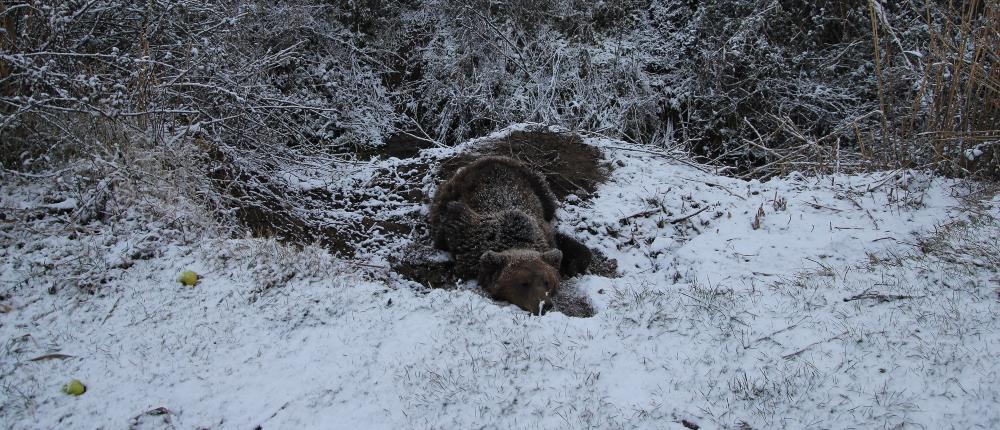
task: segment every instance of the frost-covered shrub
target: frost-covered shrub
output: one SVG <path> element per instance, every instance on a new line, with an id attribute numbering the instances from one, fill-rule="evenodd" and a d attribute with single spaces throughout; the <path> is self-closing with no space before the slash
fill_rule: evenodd
<path id="1" fill-rule="evenodd" d="M 368 145 L 386 139 L 397 119 L 375 63 L 337 20 L 337 8 L 312 2 L 255 2 L 182 0 L 122 1 L 58 1 L 32 0 L 0 10 L 5 29 L 0 101 L 0 146 L 4 168 L 46 168 L 51 160 L 84 160 L 114 166 L 126 148 L 195 156 L 206 174 L 220 185 L 196 194 L 214 207 L 231 207 L 234 199 L 244 206 L 263 208 L 282 202 L 294 206 L 294 198 L 277 172 L 306 164 L 325 166 L 316 160 L 347 147 Z M 176 160 L 176 166 L 190 166 L 190 160 Z"/>
<path id="2" fill-rule="evenodd" d="M 276 143 L 313 149 L 382 140 L 395 122 L 392 106 L 382 86 L 379 74 L 354 46 L 350 34 L 338 24 L 334 7 L 301 2 L 275 5 L 264 2 L 212 2 L 185 0 L 67 2 L 34 0 L 2 11 L 4 20 L 13 22 L 15 30 L 13 48 L 2 57 L 8 71 L 3 78 L 6 89 L 0 100 L 3 117 L 0 133 L 27 146 L 38 140 L 73 144 L 79 137 L 59 125 L 82 120 L 73 114 L 91 115 L 102 121 L 126 122 L 159 140 L 170 141 L 179 133 L 196 132 L 226 147 L 263 149 Z"/>
<path id="3" fill-rule="evenodd" d="M 873 108 L 871 70 L 865 70 L 865 46 L 857 41 L 864 36 L 863 1 L 817 1 L 795 2 L 769 0 L 763 1 L 706 3 L 701 5 L 688 25 L 697 35 L 687 70 L 694 78 L 687 108 L 694 133 L 711 145 L 709 153 L 729 150 L 732 157 L 767 158 L 762 149 L 747 144 L 745 140 L 757 140 L 761 146 L 794 147 L 804 143 L 794 130 L 812 139 L 834 133 L 849 137 L 850 130 L 844 126 L 857 120 Z"/>
<path id="4" fill-rule="evenodd" d="M 655 116 L 657 109 L 655 95 L 642 70 L 645 62 L 641 48 L 630 38 L 636 27 L 626 24 L 638 21 L 639 9 L 629 9 L 617 3 L 567 1 L 490 1 L 435 0 L 422 3 L 420 8 L 403 12 L 400 27 L 406 30 L 407 43 L 398 50 L 404 53 L 410 73 L 399 94 L 404 112 L 434 138 L 450 142 L 459 141 L 512 122 L 531 121 L 558 124 L 577 129 L 601 130 L 617 136 L 649 134 L 649 119 Z M 642 2 L 631 2 L 626 5 L 639 6 Z"/>
<path id="5" fill-rule="evenodd" d="M 998 70 L 994 53 L 996 5 L 952 6 L 947 2 L 895 2 L 856 0 L 631 0 L 622 2 L 567 0 L 440 0 L 384 2 L 371 0 L 219 1 L 31 0 L 8 4 L 0 13 L 4 30 L 0 60 L 0 133 L 4 165 L 22 168 L 48 156 L 89 154 L 125 137 L 100 131 L 107 121 L 162 145 L 199 141 L 217 150 L 215 157 L 272 183 L 263 188 L 279 190 L 283 185 L 268 173 L 360 147 L 377 147 L 399 132 L 436 144 L 452 144 L 516 122 L 538 121 L 644 143 L 682 146 L 715 162 L 739 167 L 736 173 L 764 175 L 791 169 L 812 170 L 909 165 L 945 160 L 995 141 L 995 110 L 980 115 L 974 106 L 995 106 Z M 947 131 L 947 139 L 918 139 L 926 131 Z"/>

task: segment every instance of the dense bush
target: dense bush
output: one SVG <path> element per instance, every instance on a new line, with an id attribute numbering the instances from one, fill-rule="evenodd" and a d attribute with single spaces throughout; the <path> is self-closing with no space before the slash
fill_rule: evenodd
<path id="1" fill-rule="evenodd" d="M 683 147 L 718 163 L 734 166 L 738 174 L 772 174 L 785 170 L 936 165 L 958 172 L 968 165 L 954 162 L 973 150 L 988 149 L 996 139 L 997 87 L 997 8 L 995 3 L 902 2 L 810 0 L 633 0 L 622 2 L 566 0 L 349 0 L 247 1 L 153 0 L 136 3 L 120 0 L 5 2 L 0 75 L 0 131 L 6 168 L 25 168 L 46 157 L 107 151 L 109 141 L 124 139 L 105 130 L 126 130 L 159 147 L 198 141 L 211 147 L 212 157 L 257 173 L 264 181 L 277 169 L 361 147 L 378 146 L 397 134 L 435 144 L 452 144 L 514 122 L 550 123 L 647 144 Z"/>

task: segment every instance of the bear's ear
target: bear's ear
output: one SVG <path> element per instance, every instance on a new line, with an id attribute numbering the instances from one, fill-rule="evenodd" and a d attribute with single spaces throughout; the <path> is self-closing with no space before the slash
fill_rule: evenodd
<path id="1" fill-rule="evenodd" d="M 480 256 L 479 267 L 479 274 L 478 278 L 480 285 L 490 290 L 503 269 L 507 263 L 507 259 L 503 254 L 492 251 L 487 251 Z"/>
<path id="2" fill-rule="evenodd" d="M 559 249 L 552 249 L 541 254 L 541 259 L 545 262 L 557 269 L 560 267 L 563 254 Z"/>

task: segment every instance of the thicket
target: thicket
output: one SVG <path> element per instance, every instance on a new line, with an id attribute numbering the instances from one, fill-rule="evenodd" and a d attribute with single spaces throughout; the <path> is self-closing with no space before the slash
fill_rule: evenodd
<path id="1" fill-rule="evenodd" d="M 0 11 L 0 161 L 6 171 L 36 172 L 70 160 L 87 160 L 95 166 L 109 165 L 128 148 L 192 155 L 220 181 L 239 182 L 237 193 L 205 193 L 210 200 L 233 197 L 270 206 L 288 196 L 280 171 L 327 168 L 394 139 L 416 145 L 450 145 L 516 122 L 540 122 L 663 148 L 681 148 L 740 176 L 766 176 L 794 170 L 827 171 L 881 168 L 931 168 L 950 175 L 997 174 L 1000 109 L 1000 6 L 995 2 L 840 0 L 639 0 L 617 1 L 543 0 L 300 0 L 296 1 L 114 0 L 30 0 L 4 2 Z"/>

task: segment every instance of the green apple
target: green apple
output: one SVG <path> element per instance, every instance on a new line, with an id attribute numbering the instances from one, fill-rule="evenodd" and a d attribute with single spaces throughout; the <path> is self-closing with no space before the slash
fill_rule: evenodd
<path id="1" fill-rule="evenodd" d="M 72 379 L 69 383 L 65 384 L 62 388 L 63 392 L 70 395 L 77 396 L 82 395 L 86 390 L 86 386 L 76 379 Z"/>
<path id="2" fill-rule="evenodd" d="M 198 274 L 193 271 L 189 270 L 182 272 L 178 280 L 182 284 L 186 286 L 192 286 L 196 285 L 199 279 Z"/>

